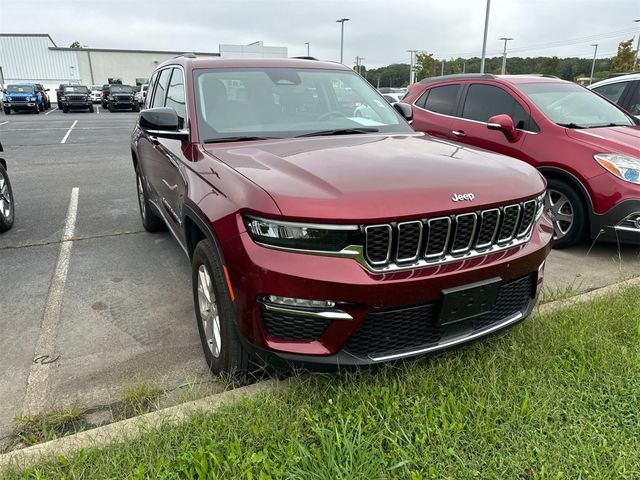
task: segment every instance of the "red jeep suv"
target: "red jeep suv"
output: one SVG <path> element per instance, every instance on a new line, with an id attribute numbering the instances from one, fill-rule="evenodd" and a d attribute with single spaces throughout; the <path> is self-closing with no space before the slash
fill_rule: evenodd
<path id="1" fill-rule="evenodd" d="M 533 167 L 490 153 L 470 150 L 414 132 L 405 119 L 412 113 L 404 104 L 395 109 L 361 77 L 343 65 L 307 59 L 251 60 L 199 58 L 187 54 L 164 63 L 153 73 L 145 110 L 140 113 L 131 144 L 142 223 L 149 232 L 168 227 L 191 261 L 195 313 L 206 359 L 211 371 L 244 374 L 257 363 L 322 365 L 364 365 L 423 354 L 470 341 L 514 324 L 530 313 L 540 286 L 554 228 L 543 207 L 546 183 Z"/>
<path id="2" fill-rule="evenodd" d="M 548 180 L 548 202 L 554 222 L 555 246 L 560 248 L 573 245 L 587 238 L 640 244 L 640 121 L 613 103 L 579 85 L 553 77 L 535 76 L 501 76 L 472 74 L 429 78 L 411 86 L 403 102 L 413 105 L 413 129 L 445 139 L 503 154 L 525 161 L 538 169 Z"/>

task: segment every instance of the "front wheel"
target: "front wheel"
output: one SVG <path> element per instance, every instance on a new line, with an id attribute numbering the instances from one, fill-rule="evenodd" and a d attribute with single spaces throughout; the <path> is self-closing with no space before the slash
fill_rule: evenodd
<path id="1" fill-rule="evenodd" d="M 8 175 L 5 169 L 0 164 L 0 233 L 8 230 L 12 227 L 14 220 L 14 207 L 13 209 L 14 201 L 11 186 Z"/>
<path id="2" fill-rule="evenodd" d="M 3 107 L 4 112 L 6 115 L 10 115 L 11 113 L 11 109 L 6 107 Z"/>
<path id="3" fill-rule="evenodd" d="M 146 231 L 151 232 L 157 232 L 163 230 L 165 225 L 162 219 L 152 210 L 140 171 L 138 165 L 136 168 L 136 174 L 137 194 L 142 224 Z"/>
<path id="4" fill-rule="evenodd" d="M 34 107 L 33 112 L 34 114 L 38 114 L 40 113 L 40 109 L 38 105 L 36 104 Z"/>
<path id="5" fill-rule="evenodd" d="M 88 112 L 91 113 L 95 112 L 94 111 L 94 108 L 92 104 L 88 107 Z"/>
<path id="6" fill-rule="evenodd" d="M 195 248 L 192 261 L 192 285 L 196 316 L 201 341 L 207 365 L 215 375 L 228 374 L 238 379 L 244 379 L 250 371 L 250 356 L 242 344 L 236 325 L 235 312 L 225 278 L 222 262 L 215 246 L 208 240 L 201 240 Z"/>
<path id="7" fill-rule="evenodd" d="M 587 227 L 587 213 L 583 202 L 577 191 L 570 185 L 564 181 L 556 179 L 549 179 L 547 194 L 545 202 L 553 221 L 554 231 L 554 247 L 559 249 L 573 246 L 581 242 L 586 235 Z"/>
<path id="8" fill-rule="evenodd" d="M 108 105 L 108 109 L 112 114 L 115 110 L 115 109 L 113 105 L 114 104 L 110 104 Z"/>

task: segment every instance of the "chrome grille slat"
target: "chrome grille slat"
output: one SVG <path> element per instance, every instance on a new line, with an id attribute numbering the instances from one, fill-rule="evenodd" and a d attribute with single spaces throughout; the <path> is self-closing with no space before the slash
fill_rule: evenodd
<path id="1" fill-rule="evenodd" d="M 364 226 L 365 238 L 364 254 L 361 258 L 369 270 L 379 272 L 418 267 L 448 262 L 479 255 L 485 255 L 521 244 L 529 240 L 533 227 L 538 218 L 543 196 L 536 199 L 483 210 L 433 218 L 395 223 L 388 223 Z"/>

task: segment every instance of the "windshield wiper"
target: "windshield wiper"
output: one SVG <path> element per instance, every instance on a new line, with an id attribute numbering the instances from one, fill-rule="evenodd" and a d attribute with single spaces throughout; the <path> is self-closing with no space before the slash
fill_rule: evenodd
<path id="1" fill-rule="evenodd" d="M 227 137 L 222 137 L 205 139 L 202 143 L 206 144 L 211 143 L 239 142 L 243 141 L 266 140 L 272 139 L 276 137 L 249 136 L 231 136 Z"/>
<path id="2" fill-rule="evenodd" d="M 338 135 L 359 134 L 379 132 L 379 129 L 375 128 L 367 127 L 361 128 L 350 128 L 336 129 L 317 131 L 298 135 L 295 137 L 304 137 L 323 136 Z"/>
<path id="3" fill-rule="evenodd" d="M 569 123 L 558 123 L 558 125 L 564 127 L 574 129 L 582 129 L 587 128 L 587 127 L 573 123 L 573 122 Z"/>
<path id="4" fill-rule="evenodd" d="M 612 122 L 607 124 L 597 125 L 593 126 L 592 128 L 611 127 L 626 126 L 630 126 L 631 124 L 614 123 Z"/>

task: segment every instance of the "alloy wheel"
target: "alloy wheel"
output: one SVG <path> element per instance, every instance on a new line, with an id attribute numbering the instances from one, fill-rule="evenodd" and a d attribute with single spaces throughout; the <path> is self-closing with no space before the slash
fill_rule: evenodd
<path id="1" fill-rule="evenodd" d="M 207 344 L 212 355 L 216 358 L 220 357 L 221 343 L 221 337 L 220 320 L 217 303 L 209 272 L 205 265 L 201 264 L 198 270 L 198 298 L 200 317 Z"/>
<path id="2" fill-rule="evenodd" d="M 0 174 L 0 214 L 6 219 L 10 218 L 11 212 L 11 201 L 8 183 L 3 175 Z"/>
<path id="3" fill-rule="evenodd" d="M 553 222 L 554 230 L 554 239 L 558 240 L 566 236 L 571 229 L 574 223 L 574 208 L 567 196 L 560 191 L 553 189 L 549 189 L 546 198 L 547 207 L 550 211 Z"/>

